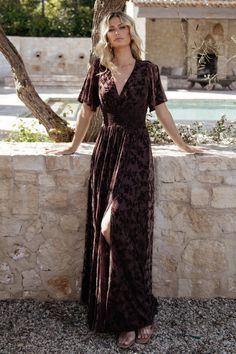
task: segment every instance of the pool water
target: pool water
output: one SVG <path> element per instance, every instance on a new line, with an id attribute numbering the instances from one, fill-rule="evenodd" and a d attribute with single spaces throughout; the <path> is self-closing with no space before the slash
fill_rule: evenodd
<path id="1" fill-rule="evenodd" d="M 227 120 L 236 120 L 236 101 L 232 99 L 225 100 L 223 99 L 206 100 L 200 99 L 170 99 L 167 101 L 167 105 L 175 121 L 179 120 L 182 121 L 215 121 L 219 119 L 224 114 Z M 154 112 L 152 112 L 152 116 L 154 117 Z"/>

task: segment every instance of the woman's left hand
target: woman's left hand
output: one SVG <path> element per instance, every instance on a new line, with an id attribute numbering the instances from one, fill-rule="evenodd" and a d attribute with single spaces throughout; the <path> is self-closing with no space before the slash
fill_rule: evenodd
<path id="1" fill-rule="evenodd" d="M 178 147 L 182 150 L 189 153 L 205 153 L 207 149 L 205 148 L 200 147 L 192 146 L 186 144 L 186 145 Z"/>

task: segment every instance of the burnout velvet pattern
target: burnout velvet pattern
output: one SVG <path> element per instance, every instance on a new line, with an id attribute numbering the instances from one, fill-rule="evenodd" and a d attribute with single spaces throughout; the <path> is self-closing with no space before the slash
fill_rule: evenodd
<path id="1" fill-rule="evenodd" d="M 152 323 L 154 316 L 157 311 L 157 301 L 152 294 L 152 253 L 153 231 L 154 182 L 153 163 L 149 136 L 145 124 L 145 120 L 147 109 L 154 110 L 156 105 L 166 101 L 166 97 L 161 84 L 158 67 L 149 61 L 136 60 L 134 68 L 119 96 L 110 70 L 100 65 L 98 58 L 88 71 L 85 81 L 79 96 L 79 101 L 88 103 L 94 111 L 100 105 L 102 110 L 104 121 L 97 138 L 92 156 L 88 193 L 88 204 L 84 264 L 83 271 L 81 299 L 83 303 L 88 304 L 88 323 L 90 329 L 98 331 L 125 331 L 134 330 Z M 110 247 L 101 233 L 101 223 L 103 216 L 110 205 L 112 206 L 110 236 L 111 244 Z M 110 251 L 112 255 L 112 268 L 110 260 Z"/>

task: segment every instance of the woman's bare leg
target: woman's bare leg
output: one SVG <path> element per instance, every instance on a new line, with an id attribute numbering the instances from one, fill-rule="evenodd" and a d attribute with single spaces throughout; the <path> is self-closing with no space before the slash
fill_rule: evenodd
<path id="1" fill-rule="evenodd" d="M 110 232 L 111 216 L 112 202 L 111 204 L 103 217 L 101 224 L 101 232 L 104 237 L 110 246 Z"/>
<path id="2" fill-rule="evenodd" d="M 110 246 L 110 234 L 111 220 L 111 216 L 112 202 L 111 204 L 103 217 L 101 224 L 101 232 L 104 237 Z M 121 332 L 118 338 L 118 345 L 122 345 L 127 346 L 131 343 L 134 342 L 135 336 L 135 331 L 130 331 L 126 332 Z M 112 255 L 110 255 L 110 262 L 112 262 Z M 112 264 L 110 264 L 110 267 L 112 267 Z"/>

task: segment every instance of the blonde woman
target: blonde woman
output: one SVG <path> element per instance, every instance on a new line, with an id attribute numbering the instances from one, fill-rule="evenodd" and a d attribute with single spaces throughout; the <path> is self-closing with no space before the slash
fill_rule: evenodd
<path id="1" fill-rule="evenodd" d="M 121 12 L 112 12 L 102 21 L 100 40 L 96 49 L 97 58 L 89 69 L 79 97 L 82 106 L 78 116 L 75 134 L 72 142 L 67 149 L 60 151 L 51 150 L 56 154 L 71 154 L 77 150 L 88 128 L 94 111 L 101 105 L 104 120 L 93 151 L 89 183 L 87 221 L 85 251 L 81 300 L 88 305 L 88 320 L 89 328 L 96 331 L 114 331 L 119 333 L 117 344 L 122 348 L 129 348 L 134 342 L 146 344 L 153 333 L 154 316 L 157 312 L 157 300 L 152 294 L 152 260 L 154 185 L 153 163 L 149 137 L 145 124 L 146 109 L 154 110 L 167 132 L 179 148 L 190 153 L 201 152 L 201 150 L 187 145 L 183 142 L 177 131 L 173 120 L 165 104 L 166 97 L 161 84 L 158 66 L 148 61 L 141 60 L 141 41 L 137 33 L 132 18 Z"/>

